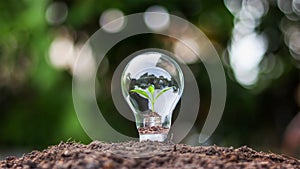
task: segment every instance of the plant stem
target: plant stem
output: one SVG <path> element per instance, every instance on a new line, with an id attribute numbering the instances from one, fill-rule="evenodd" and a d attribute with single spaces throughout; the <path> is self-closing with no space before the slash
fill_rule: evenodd
<path id="1" fill-rule="evenodd" d="M 152 108 L 152 112 L 154 112 L 154 106 L 155 102 L 154 97 L 154 92 L 151 96 L 151 102 Z"/>
<path id="2" fill-rule="evenodd" d="M 152 102 L 152 112 L 154 112 L 154 102 Z"/>

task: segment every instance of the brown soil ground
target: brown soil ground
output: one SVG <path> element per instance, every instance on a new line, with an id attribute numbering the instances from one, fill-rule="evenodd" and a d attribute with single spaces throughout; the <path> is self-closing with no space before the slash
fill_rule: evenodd
<path id="1" fill-rule="evenodd" d="M 42 151 L 34 151 L 25 155 L 21 158 L 11 157 L 7 157 L 6 160 L 0 161 L 0 168 L 52 168 L 56 169 L 73 168 L 82 168 L 91 169 L 102 168 L 106 169 L 115 168 L 121 169 L 144 168 L 178 168 L 182 169 L 187 168 L 203 168 L 207 169 L 214 168 L 270 168 L 287 169 L 300 168 L 300 161 L 294 158 L 282 155 L 271 153 L 257 152 L 245 146 L 235 149 L 231 147 L 230 148 L 214 146 L 208 146 L 192 147 L 187 145 L 166 143 L 150 142 L 137 142 L 111 143 L 111 144 L 95 141 L 88 145 L 85 145 L 72 142 L 66 143 L 61 143 L 56 146 L 52 146 Z"/>

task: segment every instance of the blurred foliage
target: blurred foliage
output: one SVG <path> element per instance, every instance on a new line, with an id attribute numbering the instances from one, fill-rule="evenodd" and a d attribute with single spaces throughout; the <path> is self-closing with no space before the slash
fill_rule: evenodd
<path id="1" fill-rule="evenodd" d="M 260 64 L 269 63 L 268 59 L 275 57 L 276 63 L 280 62 L 282 69 L 282 74 L 275 73 L 280 69 L 277 64 L 272 71 L 260 72 L 258 81 L 252 86 L 243 86 L 236 81 L 233 70 L 229 65 L 227 48 L 231 42 L 232 32 L 235 16 L 231 14 L 222 1 L 213 0 L 209 1 L 200 1 L 196 0 L 184 1 L 175 0 L 171 1 L 145 1 L 135 0 L 115 1 L 101 0 L 71 1 L 67 0 L 63 1 L 67 8 L 67 17 L 63 22 L 51 24 L 46 18 L 46 12 L 53 1 L 23 0 L 0 1 L 0 105 L 1 109 L 0 128 L 0 147 L 19 146 L 25 146 L 35 148 L 43 148 L 48 145 L 57 143 L 62 140 L 73 139 L 87 144 L 90 140 L 81 127 L 77 119 L 72 100 L 72 79 L 71 70 L 67 68 L 58 68 L 52 65 L 49 59 L 49 48 L 54 39 L 62 34 L 71 38 L 76 45 L 83 42 L 99 28 L 99 18 L 104 11 L 110 8 L 116 8 L 120 10 L 126 15 L 139 12 L 143 12 L 152 5 L 159 5 L 165 8 L 172 14 L 185 18 L 200 28 L 213 43 L 222 58 L 227 77 L 228 92 L 226 105 L 222 120 L 210 142 L 226 146 L 240 146 L 246 144 L 256 148 L 279 151 L 285 128 L 298 111 L 295 95 L 299 83 L 298 62 L 292 57 L 288 46 L 284 44 L 284 36 L 279 26 L 280 19 L 286 16 L 273 1 L 269 2 L 268 13 L 262 17 L 259 26 L 255 29 L 259 32 L 264 32 L 268 40 L 268 49 Z M 102 110 L 105 116 L 119 131 L 131 135 L 137 134 L 132 129 L 134 125 L 121 117 L 117 112 L 110 96 L 110 84 L 112 75 L 116 67 L 125 57 L 138 50 L 151 47 L 156 47 L 170 49 L 164 42 L 166 37 L 158 35 L 139 35 L 127 39 L 114 46 L 107 55 L 107 61 L 109 65 L 107 73 L 101 76 L 99 83 L 102 87 L 98 97 L 100 105 L 105 105 Z M 194 63 L 189 65 L 197 80 L 201 95 L 201 104 L 199 116 L 193 132 L 200 132 L 210 105 L 210 83 L 204 67 L 201 63 Z M 125 128 L 119 124 L 127 123 L 129 127 Z"/>

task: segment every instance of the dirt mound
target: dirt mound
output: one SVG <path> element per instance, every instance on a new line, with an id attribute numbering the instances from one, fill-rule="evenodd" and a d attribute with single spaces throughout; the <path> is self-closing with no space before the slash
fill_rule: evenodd
<path id="1" fill-rule="evenodd" d="M 206 146 L 194 147 L 186 145 L 166 143 L 150 142 L 137 142 L 111 143 L 111 144 L 95 141 L 88 145 L 85 145 L 72 142 L 66 143 L 61 143 L 58 145 L 49 147 L 49 148 L 42 151 L 34 151 L 25 155 L 21 158 L 9 157 L 0 162 L 0 168 L 52 168 L 56 169 L 73 168 L 82 168 L 91 169 L 102 168 L 106 169 L 115 168 L 121 169 L 144 168 L 204 168 L 208 169 L 213 168 L 283 168 L 289 169 L 300 168 L 300 161 L 294 158 L 286 156 L 271 153 L 257 152 L 245 146 L 238 149 L 214 146 Z"/>

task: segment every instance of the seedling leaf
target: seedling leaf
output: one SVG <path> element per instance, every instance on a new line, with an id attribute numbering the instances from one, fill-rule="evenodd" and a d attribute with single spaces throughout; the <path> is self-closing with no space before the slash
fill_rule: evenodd
<path id="1" fill-rule="evenodd" d="M 154 90 L 155 90 L 153 85 L 152 85 L 148 87 L 148 90 L 153 97 L 154 94 Z"/>
<path id="2" fill-rule="evenodd" d="M 166 92 L 171 89 L 171 87 L 167 87 L 169 88 L 166 88 L 159 92 L 155 98 L 155 101 L 163 94 Z"/>
<path id="3" fill-rule="evenodd" d="M 135 90 L 130 90 L 130 92 L 134 92 L 139 94 L 149 99 L 150 99 L 150 98 L 146 92 L 140 89 L 133 89 Z"/>

